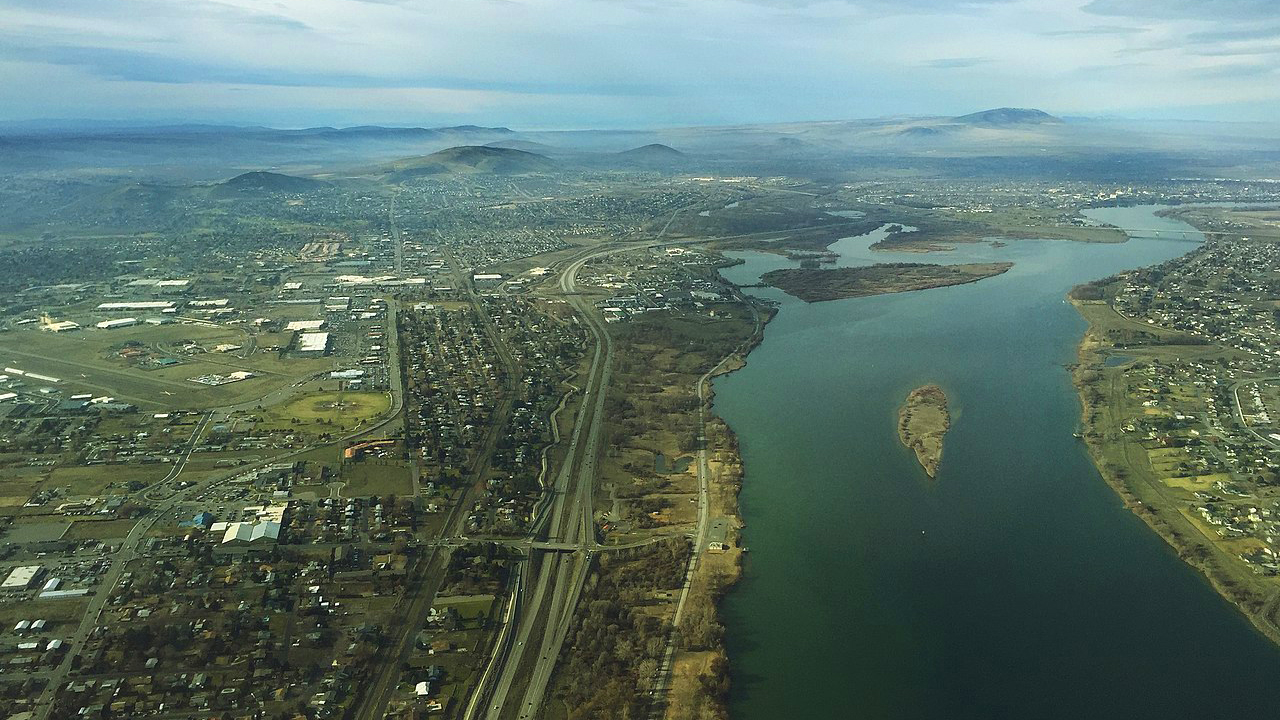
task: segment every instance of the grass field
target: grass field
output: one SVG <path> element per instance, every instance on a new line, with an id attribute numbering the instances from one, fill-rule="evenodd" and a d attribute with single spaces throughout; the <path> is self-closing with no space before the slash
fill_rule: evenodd
<path id="1" fill-rule="evenodd" d="M 344 497 L 397 495 L 402 496 L 411 495 L 413 491 L 411 471 L 407 464 L 399 462 L 391 462 L 384 464 L 377 460 L 345 462 L 341 475 L 341 480 L 346 483 L 341 492 Z"/>
<path id="2" fill-rule="evenodd" d="M 262 430 L 293 430 L 308 431 L 312 425 L 323 424 L 326 432 L 351 432 L 383 415 L 391 408 L 391 399 L 387 394 L 376 392 L 316 392 L 295 397 L 283 403 L 265 409 L 261 415 L 262 420 L 259 426 Z"/>
<path id="3" fill-rule="evenodd" d="M 73 522 L 63 538 L 70 540 L 84 540 L 89 539 L 104 540 L 125 538 L 136 523 L 136 520 L 127 519 L 125 520 L 86 520 Z"/>
<path id="4" fill-rule="evenodd" d="M 136 465 L 125 466 L 115 465 L 78 466 L 57 467 L 52 470 L 44 487 L 67 487 L 69 496 L 100 495 L 112 488 L 117 492 L 124 492 L 122 485 L 134 480 L 149 485 L 165 477 L 172 469 L 169 464 Z"/>
<path id="5" fill-rule="evenodd" d="M 246 334 L 240 329 L 178 323 L 158 326 L 142 325 L 110 331 L 88 328 L 78 332 L 54 334 L 28 328 L 0 337 L 0 364 L 56 377 L 63 381 L 57 386 L 68 391 L 101 393 L 147 408 L 177 406 L 195 408 L 213 407 L 252 400 L 290 384 L 301 377 L 335 367 L 333 358 L 281 359 L 275 352 L 257 352 L 245 359 L 226 353 L 183 354 L 178 349 L 189 342 L 208 349 L 220 343 L 246 344 Z M 115 354 L 117 349 L 128 342 L 138 342 L 156 356 L 177 358 L 179 365 L 150 370 L 132 365 Z M 190 382 L 190 378 L 208 374 L 226 374 L 241 370 L 257 373 L 259 377 L 215 387 Z"/>

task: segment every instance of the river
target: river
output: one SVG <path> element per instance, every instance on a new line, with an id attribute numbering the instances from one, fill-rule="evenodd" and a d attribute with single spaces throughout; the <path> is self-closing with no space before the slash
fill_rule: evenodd
<path id="1" fill-rule="evenodd" d="M 1009 273 L 968 285 L 807 305 L 769 287 L 755 291 L 782 306 L 743 369 L 715 381 L 715 409 L 739 436 L 746 474 L 740 500 L 749 549 L 743 576 L 722 604 L 733 680 L 731 708 L 735 720 L 794 718 L 952 719 L 957 718 L 1178 718 L 1276 714 L 1273 681 L 1280 676 L 1280 653 L 1120 503 L 1095 470 L 1082 443 L 1073 437 L 1081 409 L 1065 365 L 1072 362 L 1086 324 L 1063 297 L 1075 284 L 1176 257 L 1195 247 L 1192 240 L 1137 238 L 1118 245 L 1034 240 L 964 245 L 941 254 L 877 253 L 866 249 L 879 232 L 833 244 L 843 266 L 895 261 L 936 262 L 1013 261 Z M 932 381 L 949 394 L 953 419 L 938 477 L 931 482 L 896 436 L 896 411 L 910 389 Z M 1192 230 L 1178 220 L 1155 217 L 1155 207 L 1090 210 L 1093 218 L 1128 228 Z M 722 271 L 730 280 L 747 285 L 769 270 L 796 264 L 768 253 L 733 253 L 746 263 Z"/>

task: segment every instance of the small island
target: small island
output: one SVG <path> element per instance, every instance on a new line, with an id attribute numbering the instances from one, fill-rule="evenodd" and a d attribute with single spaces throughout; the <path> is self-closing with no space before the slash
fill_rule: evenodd
<path id="1" fill-rule="evenodd" d="M 858 267 L 822 269 L 808 268 L 792 268 L 769 271 L 761 276 L 760 280 L 808 303 L 831 300 L 919 290 L 970 283 L 1004 273 L 1014 265 L 1008 262 L 942 265 L 938 264 L 904 263 L 880 264 Z"/>
<path id="2" fill-rule="evenodd" d="M 946 394 L 938 385 L 929 384 L 915 389 L 909 393 L 899 412 L 898 434 L 902 443 L 914 451 L 918 460 L 930 478 L 935 478 L 942 454 L 944 436 L 949 429 L 950 419 Z"/>

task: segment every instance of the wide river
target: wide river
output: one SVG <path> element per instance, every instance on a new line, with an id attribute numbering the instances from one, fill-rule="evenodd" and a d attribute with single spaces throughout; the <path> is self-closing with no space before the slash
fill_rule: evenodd
<path id="1" fill-rule="evenodd" d="M 1194 248 L 1193 241 L 1169 236 L 1111 244 L 1016 240 L 999 249 L 985 243 L 929 255 L 870 252 L 878 233 L 836 242 L 844 266 L 894 261 L 949 262 L 1008 260 L 1017 263 L 1009 273 L 968 285 L 807 305 L 770 288 L 756 291 L 782 305 L 744 369 L 715 381 L 715 409 L 738 434 L 746 469 L 741 504 L 749 553 L 743 578 L 724 601 L 735 720 L 965 718 L 1043 719 L 1276 717 L 1280 653 L 1134 516 L 1100 478 L 1080 441 L 1073 437 L 1081 409 L 1065 365 L 1072 363 L 1086 324 L 1063 298 L 1073 285 L 1173 258 Z M 942 384 L 950 398 L 953 420 L 937 480 L 930 481 L 896 435 L 896 411 L 909 390 L 930 381 Z M 1189 230 L 1189 225 L 1154 216 L 1157 207 L 1091 210 L 1091 217 L 1127 228 Z M 753 283 L 763 271 L 795 264 L 771 254 L 741 253 L 746 263 L 723 271 L 733 282 Z"/>

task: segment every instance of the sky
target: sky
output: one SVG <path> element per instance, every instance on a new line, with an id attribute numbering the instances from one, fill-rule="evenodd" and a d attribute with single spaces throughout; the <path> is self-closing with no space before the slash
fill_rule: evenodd
<path id="1" fill-rule="evenodd" d="M 1217 120 L 1272 121 L 1280 109 L 1280 0 L 1 0 L 0 5 L 0 120 L 63 118 L 124 121 L 259 124 L 281 127 L 373 124 L 434 126 L 470 123 L 527 129 L 662 127 L 963 113 L 993 107 L 1035 107 L 1061 115 Z"/>

